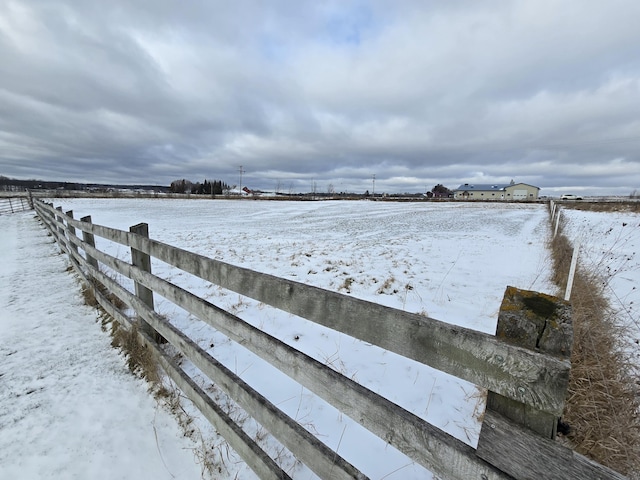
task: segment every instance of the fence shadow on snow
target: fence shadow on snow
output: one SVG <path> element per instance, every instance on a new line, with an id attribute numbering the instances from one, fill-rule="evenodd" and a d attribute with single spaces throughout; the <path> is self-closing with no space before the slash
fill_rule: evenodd
<path id="1" fill-rule="evenodd" d="M 500 311 L 496 337 L 319 288 L 234 266 L 150 239 L 146 224 L 134 225 L 128 232 L 93 224 L 89 216 L 76 221 L 71 213 L 36 199 L 33 207 L 104 309 L 125 327 L 137 323 L 139 334 L 165 371 L 260 478 L 290 478 L 275 462 L 160 348 L 158 341 L 168 341 L 269 432 L 299 460 L 322 478 L 366 478 L 363 474 L 221 364 L 153 309 L 153 291 L 244 346 L 442 479 L 504 479 L 508 478 L 609 479 L 625 477 L 576 453 L 555 441 L 557 420 L 562 414 L 569 376 L 572 335 L 570 304 L 558 298 L 508 287 Z M 472 382 L 489 392 L 477 450 L 336 371 L 201 298 L 151 273 L 151 257 L 219 286 Z M 95 248 L 95 236 L 130 247 L 132 263 L 124 262 Z M 136 312 L 137 321 L 126 316 L 100 292 L 105 288 Z M 135 295 L 124 288 L 104 272 L 109 269 L 135 281 Z"/>

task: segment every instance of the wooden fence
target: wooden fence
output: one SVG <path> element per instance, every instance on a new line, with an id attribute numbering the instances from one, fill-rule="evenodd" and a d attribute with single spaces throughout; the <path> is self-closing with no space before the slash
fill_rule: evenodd
<path id="1" fill-rule="evenodd" d="M 9 214 L 25 211 L 33 208 L 32 203 L 32 199 L 25 197 L 0 197 L 0 215 Z"/>
<path id="2" fill-rule="evenodd" d="M 456 479 L 556 478 L 560 479 L 625 478 L 554 441 L 556 420 L 562 415 L 570 367 L 571 330 L 569 306 L 556 298 L 508 288 L 500 313 L 496 337 L 413 314 L 207 258 L 148 238 L 147 224 L 135 225 L 127 232 L 91 223 L 90 216 L 75 221 L 72 212 L 35 200 L 35 210 L 105 310 L 126 327 L 137 323 L 139 335 L 153 352 L 161 366 L 233 448 L 260 478 L 290 478 L 170 357 L 166 356 L 157 341 L 161 338 L 169 342 L 269 432 L 297 458 L 320 477 L 340 479 L 367 478 L 360 471 L 320 441 L 153 310 L 153 292 L 164 297 L 241 344 L 441 478 Z M 471 382 L 490 391 L 477 450 L 323 364 L 201 298 L 151 273 L 151 257 L 219 286 L 412 359 Z M 115 258 L 95 248 L 95 236 L 130 247 L 132 263 Z M 136 312 L 138 321 L 127 317 L 101 293 L 105 288 Z M 107 268 L 135 281 L 135 294 L 124 288 L 105 273 Z M 535 332 L 522 323 L 533 311 L 543 322 Z M 543 318 L 558 310 L 558 322 Z M 516 314 L 523 306 L 531 310 L 524 316 Z"/>

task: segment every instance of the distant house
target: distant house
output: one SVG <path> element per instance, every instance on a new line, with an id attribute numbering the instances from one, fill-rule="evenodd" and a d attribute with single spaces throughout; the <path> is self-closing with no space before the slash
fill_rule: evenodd
<path id="1" fill-rule="evenodd" d="M 466 183 L 459 186 L 454 192 L 454 199 L 459 200 L 485 200 L 508 201 L 530 201 L 537 200 L 540 188 L 538 187 L 522 183 L 514 183 L 513 181 L 509 184 L 472 184 Z"/>
<path id="2" fill-rule="evenodd" d="M 427 192 L 428 199 L 429 198 L 444 199 L 449 198 L 453 198 L 453 193 L 447 190 L 448 191 L 445 191 Z"/>

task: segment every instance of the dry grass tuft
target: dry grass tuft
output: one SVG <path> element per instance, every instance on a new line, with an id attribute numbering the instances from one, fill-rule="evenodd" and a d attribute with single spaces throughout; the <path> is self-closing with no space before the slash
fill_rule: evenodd
<path id="1" fill-rule="evenodd" d="M 158 366 L 150 349 L 143 345 L 139 339 L 137 327 L 127 329 L 119 325 L 117 321 L 112 321 L 111 326 L 112 346 L 121 349 L 126 357 L 127 365 L 131 372 L 145 379 L 154 386 L 160 386 L 161 380 L 158 370 Z"/>
<path id="2" fill-rule="evenodd" d="M 346 277 L 341 286 L 338 289 L 339 291 L 342 290 L 346 291 L 347 293 L 351 293 L 351 287 L 352 285 L 355 281 L 355 279 L 351 277 Z"/>
<path id="3" fill-rule="evenodd" d="M 194 423 L 194 419 L 185 409 L 182 402 L 187 399 L 175 385 L 161 374 L 160 367 L 151 349 L 142 343 L 136 327 L 127 329 L 104 313 L 103 324 L 111 324 L 112 346 L 121 350 L 125 355 L 129 370 L 135 375 L 146 380 L 149 386 L 149 391 L 153 394 L 159 405 L 163 405 L 177 420 L 185 436 L 198 445 L 193 452 L 202 469 L 202 478 L 216 478 L 216 474 L 223 472 L 220 463 L 220 456 L 205 441 L 200 430 Z"/>
<path id="4" fill-rule="evenodd" d="M 101 326 L 104 331 L 109 331 L 112 338 L 111 345 L 121 350 L 126 357 L 129 370 L 134 374 L 147 380 L 155 391 L 161 384 L 158 366 L 150 350 L 139 339 L 137 327 L 126 328 L 113 318 L 100 306 L 95 294 L 95 290 L 101 293 L 116 309 L 121 310 L 125 307 L 124 301 L 109 291 L 105 286 L 92 278 L 91 285 L 84 284 L 82 288 L 82 295 L 86 304 L 99 310 Z"/>
<path id="5" fill-rule="evenodd" d="M 81 292 L 84 300 L 85 304 L 91 307 L 96 307 L 99 305 L 97 300 L 92 289 L 87 286 L 83 284 Z"/>
<path id="6" fill-rule="evenodd" d="M 119 297 L 112 293 L 102 284 L 92 278 L 91 285 L 82 284 L 82 293 L 85 303 L 99 310 L 99 319 L 102 330 L 110 333 L 112 339 L 111 343 L 112 347 L 117 348 L 124 354 L 128 368 L 134 375 L 147 381 L 149 392 L 153 395 L 157 402 L 172 413 L 177 420 L 185 435 L 199 445 L 192 450 L 202 468 L 202 478 L 215 478 L 222 471 L 221 462 L 224 463 L 222 456 L 222 444 L 230 447 L 222 439 L 219 444 L 211 446 L 204 439 L 198 427 L 194 425 L 193 418 L 184 408 L 182 403 L 186 398 L 176 386 L 161 373 L 160 366 L 151 348 L 143 343 L 135 325 L 129 328 L 122 325 L 107 313 L 99 304 L 95 295 L 96 290 L 109 300 L 116 309 L 123 311 L 125 305 Z"/>
<path id="7" fill-rule="evenodd" d="M 104 285 L 97 280 L 93 278 L 91 280 L 91 287 L 83 285 L 82 293 L 86 303 L 91 306 L 99 306 L 92 289 L 96 289 L 100 293 L 117 309 L 122 311 L 127 306 L 117 295 L 113 293 Z"/>
<path id="8" fill-rule="evenodd" d="M 555 284 L 562 288 L 566 287 L 573 253 L 573 248 L 567 237 L 564 235 L 559 233 L 551 242 L 551 256 L 554 266 L 552 280 Z"/>
<path id="9" fill-rule="evenodd" d="M 572 365 L 566 405 L 563 420 L 570 425 L 571 431 L 566 437 L 576 451 L 631 478 L 640 479 L 640 398 L 629 356 L 625 353 L 620 339 L 625 338 L 626 333 L 609 305 L 603 290 L 603 283 L 594 272 L 578 271 L 574 281 L 571 300 L 573 311 L 574 345 L 571 360 Z M 567 238 L 560 233 L 550 243 L 556 273 L 553 280 L 563 289 L 566 285 L 571 258 L 572 248 Z"/>

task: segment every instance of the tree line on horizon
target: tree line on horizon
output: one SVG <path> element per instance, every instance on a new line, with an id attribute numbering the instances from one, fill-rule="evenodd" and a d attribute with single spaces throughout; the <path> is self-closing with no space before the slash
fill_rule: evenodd
<path id="1" fill-rule="evenodd" d="M 169 189 L 170 193 L 190 194 L 196 194 L 221 195 L 230 189 L 228 184 L 221 180 L 217 180 L 209 181 L 205 179 L 202 183 L 198 182 L 194 182 L 184 179 L 175 180 L 171 182 Z M 441 184 L 437 184 L 425 195 L 430 198 L 448 198 L 452 196 L 453 191 Z M 367 197 L 370 196 L 368 189 L 363 196 Z"/>
<path id="2" fill-rule="evenodd" d="M 96 191 L 111 189 L 138 189 L 160 191 L 166 191 L 167 187 L 152 185 L 126 185 L 110 184 L 84 183 L 61 181 L 55 181 L 35 179 L 27 179 L 27 180 L 12 178 L 0 175 L 0 191 L 15 191 L 38 190 L 58 190 L 81 191 L 91 190 Z"/>
<path id="3" fill-rule="evenodd" d="M 174 180 L 169 186 L 133 185 L 98 184 L 89 184 L 59 181 L 49 181 L 34 179 L 25 180 L 12 178 L 0 175 L 0 191 L 48 190 L 89 190 L 98 191 L 110 188 L 123 188 L 152 189 L 156 191 L 168 191 L 172 193 L 212 195 L 222 195 L 232 188 L 223 180 L 206 180 L 202 182 L 195 182 L 185 179 Z M 425 194 L 430 198 L 447 198 L 452 196 L 453 192 L 442 184 L 438 184 Z M 332 196 L 336 194 L 331 187 L 328 195 Z M 363 196 L 367 197 L 371 196 L 368 189 Z M 314 191 L 314 195 L 323 195 Z M 637 195 L 634 190 L 632 196 Z M 348 195 L 344 192 L 339 195 Z M 422 195 L 418 193 L 413 195 Z"/>
<path id="4" fill-rule="evenodd" d="M 224 191 L 230 188 L 226 183 L 221 180 L 217 180 L 209 181 L 205 179 L 202 183 L 198 182 L 194 183 L 186 179 L 181 179 L 179 180 L 175 180 L 170 184 L 169 191 L 172 193 L 180 193 L 185 194 L 189 193 L 194 194 L 222 195 Z"/>

